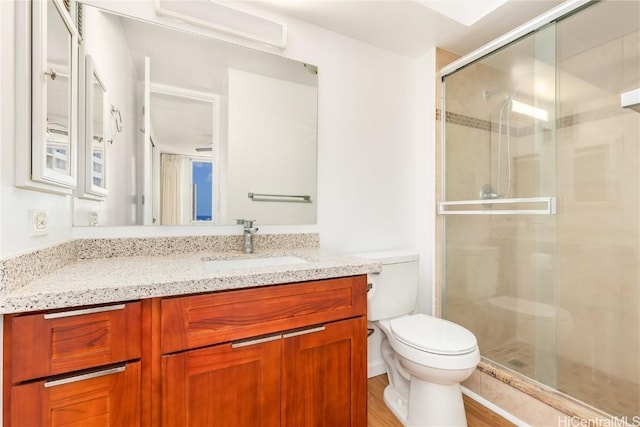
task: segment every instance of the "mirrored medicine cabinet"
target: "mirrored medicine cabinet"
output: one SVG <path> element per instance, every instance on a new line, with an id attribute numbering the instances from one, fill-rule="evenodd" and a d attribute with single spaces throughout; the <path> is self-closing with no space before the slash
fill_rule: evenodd
<path id="1" fill-rule="evenodd" d="M 77 149 L 78 145 L 77 124 L 77 87 L 78 35 L 69 9 L 59 0 L 16 2 L 16 16 L 18 25 L 17 46 L 31 46 L 31 49 L 17 49 L 17 79 L 16 86 L 18 102 L 17 109 L 17 131 L 18 141 L 29 141 L 16 145 L 16 185 L 42 190 L 70 194 L 77 184 Z"/>
<path id="2" fill-rule="evenodd" d="M 79 155 L 78 169 L 79 173 L 77 196 L 83 198 L 100 200 L 108 195 L 107 186 L 107 173 L 108 149 L 113 140 L 108 130 L 109 116 L 109 106 L 108 93 L 105 85 L 91 55 L 84 54 L 84 49 L 81 49 L 81 57 L 85 58 L 84 64 L 79 66 L 80 86 L 79 107 L 84 119 L 80 121 L 79 131 L 82 139 L 78 147 Z"/>

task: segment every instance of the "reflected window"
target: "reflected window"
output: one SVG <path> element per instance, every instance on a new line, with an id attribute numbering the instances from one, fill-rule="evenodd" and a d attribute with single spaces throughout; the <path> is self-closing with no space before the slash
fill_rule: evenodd
<path id="1" fill-rule="evenodd" d="M 105 188 L 104 175 L 104 150 L 101 148 L 94 148 L 92 155 L 92 182 L 94 186 L 101 188 Z"/>
<path id="2" fill-rule="evenodd" d="M 213 221 L 213 162 L 204 160 L 192 160 L 192 178 L 193 198 L 192 202 L 193 210 L 193 215 L 192 217 L 194 221 Z"/>

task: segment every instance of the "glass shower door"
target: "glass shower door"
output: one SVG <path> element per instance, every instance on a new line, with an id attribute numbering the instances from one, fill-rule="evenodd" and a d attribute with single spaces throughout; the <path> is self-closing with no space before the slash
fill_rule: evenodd
<path id="1" fill-rule="evenodd" d="M 483 358 L 533 379 L 620 419 L 636 422 L 640 416 L 640 222 L 640 105 L 629 102 L 626 95 L 640 92 L 640 2 L 607 0 L 589 3 L 537 31 L 443 77 L 443 163 L 441 215 L 441 275 L 444 316 L 475 332 Z"/>
<path id="2" fill-rule="evenodd" d="M 478 339 L 482 356 L 550 386 L 556 386 L 556 322 L 558 315 L 556 307 L 556 172 L 555 95 L 556 27 L 550 25 L 495 52 L 443 78 L 443 135 L 443 196 L 438 208 L 442 217 L 443 271 L 443 316 L 471 330 Z"/>
<path id="3" fill-rule="evenodd" d="M 558 324 L 558 390 L 618 417 L 628 417 L 628 422 L 640 422 L 640 216 L 640 111 L 621 106 L 621 94 L 640 88 L 640 1 L 602 1 L 557 23 L 558 53 L 557 65 L 558 121 L 558 192 L 563 208 L 557 215 L 558 255 L 558 306 L 568 320 Z"/>

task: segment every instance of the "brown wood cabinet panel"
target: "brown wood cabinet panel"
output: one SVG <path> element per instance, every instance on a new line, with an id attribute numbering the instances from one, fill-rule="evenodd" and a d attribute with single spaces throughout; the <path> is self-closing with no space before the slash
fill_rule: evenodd
<path id="1" fill-rule="evenodd" d="M 107 371 L 99 371 L 98 376 L 84 379 L 78 376 L 66 377 L 61 384 L 44 381 L 39 381 L 16 385 L 11 388 L 11 427 L 26 427 L 121 426 L 134 427 L 140 425 L 140 362 L 133 362 L 122 366 L 124 370 L 111 373 Z M 63 382 L 70 379 L 72 382 Z"/>
<path id="2" fill-rule="evenodd" d="M 367 427 L 366 353 L 367 343 L 365 317 L 353 319 L 326 324 L 324 330 L 287 338 L 285 333 L 282 380 L 283 388 L 283 407 L 282 426 L 291 427 Z"/>
<path id="3" fill-rule="evenodd" d="M 233 349 L 230 343 L 163 357 L 162 365 L 162 426 L 168 427 L 183 426 L 236 427 L 276 427 L 280 425 L 280 369 L 281 339 L 275 340 Z"/>
<path id="4" fill-rule="evenodd" d="M 160 346 L 160 312 L 161 298 L 150 298 L 142 301 L 142 334 L 143 338 L 142 345 L 141 367 L 142 401 L 142 426 L 159 426 L 161 418 L 161 405 L 162 391 L 161 376 L 162 364 L 161 366 L 162 356 Z"/>
<path id="5" fill-rule="evenodd" d="M 334 320 L 358 316 L 366 314 L 366 276 L 350 277 L 238 290 L 191 296 L 162 299 L 162 350 L 165 354 L 198 347 L 281 331 Z"/>
<path id="6" fill-rule="evenodd" d="M 140 302 L 125 303 L 123 309 L 112 309 L 86 314 L 81 310 L 70 310 L 61 312 L 16 316 L 11 319 L 10 327 L 12 359 L 11 372 L 11 381 L 15 383 L 124 361 L 139 358 L 141 351 L 140 314 Z M 115 306 L 104 306 L 111 308 Z"/>

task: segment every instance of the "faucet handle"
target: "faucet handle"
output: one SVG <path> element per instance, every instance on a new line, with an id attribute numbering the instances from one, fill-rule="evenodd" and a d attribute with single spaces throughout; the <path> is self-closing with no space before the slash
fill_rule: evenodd
<path id="1" fill-rule="evenodd" d="M 253 227 L 253 223 L 257 220 L 236 219 L 236 223 L 240 225 L 242 225 L 246 228 L 251 228 Z"/>

